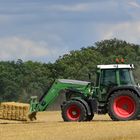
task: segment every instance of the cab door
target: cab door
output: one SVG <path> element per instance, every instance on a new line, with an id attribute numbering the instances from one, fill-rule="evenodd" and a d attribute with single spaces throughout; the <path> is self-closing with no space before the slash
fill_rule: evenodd
<path id="1" fill-rule="evenodd" d="M 117 70 L 115 69 L 105 69 L 101 70 L 100 80 L 98 92 L 98 99 L 101 101 L 106 101 L 106 96 L 109 90 L 113 87 L 117 85 L 117 81 L 116 76 L 117 78 L 117 72 L 116 74 Z"/>

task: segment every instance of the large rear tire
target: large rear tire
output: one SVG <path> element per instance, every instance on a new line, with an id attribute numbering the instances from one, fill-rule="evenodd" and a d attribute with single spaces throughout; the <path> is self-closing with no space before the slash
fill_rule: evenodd
<path id="1" fill-rule="evenodd" d="M 86 110 L 83 104 L 82 105 L 79 101 L 72 100 L 65 102 L 65 103 L 62 107 L 62 116 L 63 120 L 68 122 L 73 121 L 80 121 L 78 122 L 82 121 L 85 121 L 86 119 Z"/>
<path id="2" fill-rule="evenodd" d="M 108 113 L 112 120 L 119 121 L 124 121 L 137 119 L 135 118 L 138 116 L 140 107 L 139 100 L 138 96 L 134 93 L 128 90 L 124 90 L 116 92 L 114 94 L 113 93 L 109 99 L 108 106 Z"/>

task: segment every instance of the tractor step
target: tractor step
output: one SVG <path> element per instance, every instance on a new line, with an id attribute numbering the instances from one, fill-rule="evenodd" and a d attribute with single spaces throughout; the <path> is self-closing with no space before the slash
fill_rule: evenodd
<path id="1" fill-rule="evenodd" d="M 106 106 L 105 103 L 101 103 L 99 104 L 98 105 L 97 114 L 106 114 L 107 112 Z"/>

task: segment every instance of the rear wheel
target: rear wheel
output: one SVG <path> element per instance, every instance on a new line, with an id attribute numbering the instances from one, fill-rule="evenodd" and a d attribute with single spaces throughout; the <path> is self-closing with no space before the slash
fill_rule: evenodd
<path id="1" fill-rule="evenodd" d="M 79 101 L 71 100 L 69 101 L 67 101 L 62 107 L 62 117 L 64 121 L 85 121 L 86 119 L 86 110 L 83 104 L 82 105 Z"/>
<path id="2" fill-rule="evenodd" d="M 139 99 L 137 95 L 132 92 L 128 90 L 122 90 L 124 91 L 119 91 L 115 93 L 110 97 L 108 105 L 108 113 L 112 120 L 120 121 L 131 120 L 136 119 L 137 115 L 138 117 L 139 111 L 139 107 L 140 107 L 139 103 Z"/>

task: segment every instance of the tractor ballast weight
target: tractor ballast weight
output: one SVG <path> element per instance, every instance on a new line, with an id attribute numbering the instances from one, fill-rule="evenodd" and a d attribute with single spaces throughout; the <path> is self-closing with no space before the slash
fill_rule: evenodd
<path id="1" fill-rule="evenodd" d="M 48 106 L 55 101 L 55 100 L 59 95 L 62 90 L 64 95 L 65 93 L 66 99 L 61 106 L 62 116 L 63 120 L 66 121 L 90 121 L 94 117 L 94 113 L 100 114 L 104 114 L 108 113 L 112 120 L 120 120 L 120 121 L 136 119 L 139 114 L 140 110 L 140 87 L 135 84 L 132 72 L 133 67 L 134 68 L 133 64 L 113 64 L 109 65 L 98 65 L 97 68 L 97 76 L 96 85 L 93 86 L 93 83 L 91 82 L 75 80 L 61 79 L 57 79 L 53 84 L 49 90 L 43 95 L 39 101 L 36 100 L 38 99 L 34 97 L 31 99 L 30 110 L 30 114 L 31 118 L 35 118 L 36 113 L 39 111 L 45 111 Z"/>

